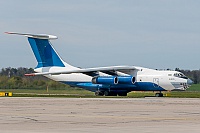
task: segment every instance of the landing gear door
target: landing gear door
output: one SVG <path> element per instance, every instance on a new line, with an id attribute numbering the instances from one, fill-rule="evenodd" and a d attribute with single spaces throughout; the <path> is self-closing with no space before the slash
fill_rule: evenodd
<path id="1" fill-rule="evenodd" d="M 159 78 L 153 78 L 153 86 L 156 88 L 160 87 L 159 86 Z"/>

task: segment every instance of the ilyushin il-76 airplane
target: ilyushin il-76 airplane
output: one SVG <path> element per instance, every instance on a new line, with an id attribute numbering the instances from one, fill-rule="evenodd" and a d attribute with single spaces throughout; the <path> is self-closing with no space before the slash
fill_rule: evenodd
<path id="1" fill-rule="evenodd" d="M 31 76 L 42 75 L 53 80 L 61 82 L 69 85 L 73 87 L 78 87 L 94 92 L 96 96 L 127 96 L 127 93 L 134 91 L 155 91 L 155 97 L 163 97 L 163 91 L 182 90 L 186 90 L 193 82 L 181 72 L 175 71 L 156 70 L 152 69 L 134 66 L 113 66 L 103 67 L 87 68 L 83 68 L 75 67 L 63 61 L 56 51 L 53 47 L 49 40 L 57 39 L 57 36 L 52 35 L 40 34 L 32 34 L 9 32 L 4 33 L 11 34 L 22 35 L 28 38 L 28 40 L 35 56 L 38 64 L 34 70 L 37 73 L 25 74 L 27 76 Z"/>

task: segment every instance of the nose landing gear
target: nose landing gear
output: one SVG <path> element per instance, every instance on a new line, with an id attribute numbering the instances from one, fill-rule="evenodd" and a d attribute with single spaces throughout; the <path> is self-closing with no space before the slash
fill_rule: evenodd
<path id="1" fill-rule="evenodd" d="M 159 92 L 161 93 L 157 93 L 156 92 L 155 97 L 163 97 L 163 93 Z"/>

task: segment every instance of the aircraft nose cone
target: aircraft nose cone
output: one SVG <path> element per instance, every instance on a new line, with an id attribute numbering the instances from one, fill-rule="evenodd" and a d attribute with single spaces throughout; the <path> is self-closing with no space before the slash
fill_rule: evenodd
<path id="1" fill-rule="evenodd" d="M 193 83 L 194 82 L 190 79 L 187 79 L 187 83 L 188 85 L 192 85 Z"/>

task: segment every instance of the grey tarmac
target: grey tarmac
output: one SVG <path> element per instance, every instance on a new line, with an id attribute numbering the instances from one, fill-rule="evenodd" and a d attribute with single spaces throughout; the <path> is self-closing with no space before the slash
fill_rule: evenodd
<path id="1" fill-rule="evenodd" d="M 4 97 L 0 97 L 0 132 L 3 133 L 72 133 L 88 133 L 86 132 L 99 133 L 106 132 L 119 133 L 123 132 L 130 133 L 168 133 L 200 133 L 200 99 L 182 98 L 158 98 L 154 97 L 142 98 L 37 98 L 32 98 Z"/>

